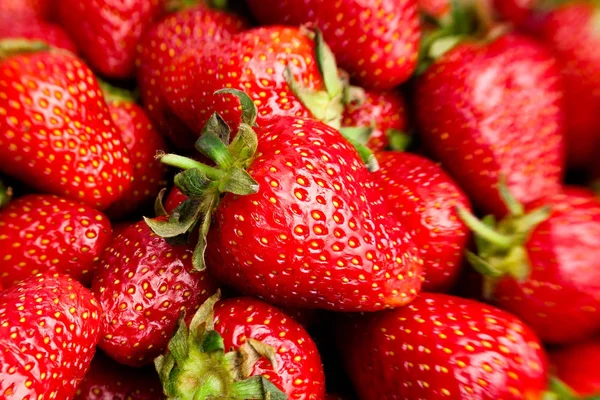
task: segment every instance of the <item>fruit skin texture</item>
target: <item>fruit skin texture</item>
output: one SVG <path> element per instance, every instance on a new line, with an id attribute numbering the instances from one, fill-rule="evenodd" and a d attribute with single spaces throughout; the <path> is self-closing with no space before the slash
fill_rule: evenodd
<path id="1" fill-rule="evenodd" d="M 361 86 L 379 89 L 390 89 L 406 81 L 412 74 L 416 66 L 420 36 L 418 12 L 416 0 L 387 0 L 376 2 L 353 0 L 332 1 L 310 0 L 249 0 L 248 3 L 253 13 L 262 24 L 276 24 L 297 25 L 313 23 L 323 32 L 324 38 L 331 48 L 341 68 L 346 69 Z"/>
<path id="2" fill-rule="evenodd" d="M 413 228 L 412 236 L 420 243 L 419 248 L 424 261 L 423 272 L 424 278 L 423 291 L 447 291 L 457 279 L 462 264 L 463 254 L 470 236 L 470 230 L 459 218 L 455 208 L 459 205 L 470 210 L 470 202 L 463 192 L 443 170 L 440 166 L 425 158 L 417 155 L 399 152 L 383 152 L 376 155 L 380 167 L 376 174 L 380 192 L 406 226 Z"/>
<path id="3" fill-rule="evenodd" d="M 323 399 L 325 392 L 325 378 L 321 361 L 317 347 L 308 333 L 299 324 L 275 307 L 253 298 L 243 297 L 223 300 L 216 304 L 214 313 L 215 330 L 223 336 L 225 349 L 238 348 L 249 338 L 257 340 L 274 348 L 276 352 L 277 369 L 275 371 L 268 359 L 262 358 L 254 365 L 251 376 L 262 375 L 287 394 L 289 399 L 309 400 L 318 400 Z"/>
<path id="4" fill-rule="evenodd" d="M 419 80 L 416 91 L 416 111 L 423 139 L 435 156 L 465 191 L 476 206 L 484 212 L 501 216 L 506 213 L 506 208 L 497 190 L 497 184 L 502 175 L 506 178 L 509 190 L 520 202 L 527 202 L 558 191 L 563 173 L 564 110 L 559 73 L 553 60 L 541 46 L 529 39 L 515 34 L 508 34 L 488 44 L 464 42 L 440 57 Z"/>
<path id="5" fill-rule="evenodd" d="M 424 293 L 406 307 L 374 314 L 368 314 L 340 329 L 342 351 L 346 359 L 346 366 L 361 400 L 389 399 L 448 398 L 459 400 L 482 399 L 480 400 L 538 398 L 546 388 L 547 360 L 540 342 L 533 331 L 512 315 L 482 303 L 446 295 Z"/>
<path id="6" fill-rule="evenodd" d="M 68 399 L 73 397 L 78 385 L 88 369 L 95 352 L 95 347 L 100 335 L 100 326 L 99 321 L 101 310 L 96 300 L 89 291 L 76 281 L 61 275 L 40 275 L 30 278 L 0 293 L 0 377 L 0 392 L 3 398 L 35 398 L 47 396 L 58 399 Z M 38 354 L 46 355 L 39 360 Z"/>
<path id="7" fill-rule="evenodd" d="M 19 179 L 42 192 L 51 193 L 81 201 L 98 209 L 104 209 L 117 200 L 131 183 L 132 169 L 124 143 L 112 121 L 101 91 L 93 74 L 80 60 L 66 53 L 41 51 L 37 53 L 13 56 L 0 62 L 0 90 L 7 96 L 0 96 L 0 154 L 0 170 Z"/>
<path id="8" fill-rule="evenodd" d="M 76 46 L 66 32 L 58 25 L 38 20 L 34 20 L 23 22 L 16 22 L 14 20 L 0 17 L 0 39 L 23 38 L 33 40 L 41 40 L 56 48 L 60 48 L 71 52 L 75 54 L 77 51 Z"/>
<path id="9" fill-rule="evenodd" d="M 420 288 L 422 261 L 408 232 L 390 211 L 378 192 L 370 174 L 351 145 L 335 130 L 320 122 L 304 118 L 282 117 L 264 123 L 255 129 L 259 139 L 257 152 L 248 172 L 259 185 L 258 193 L 244 196 L 225 195 L 217 209 L 208 242 L 207 265 L 217 279 L 245 293 L 255 295 L 282 306 L 320 308 L 342 311 L 371 311 L 404 305 L 412 300 Z"/>
<path id="10" fill-rule="evenodd" d="M 576 344 L 550 352 L 550 360 L 556 377 L 566 384 L 580 396 L 597 395 L 600 391 L 600 375 L 597 371 L 596 365 L 600 355 L 600 342 L 597 340 Z"/>
<path id="11" fill-rule="evenodd" d="M 159 131 L 167 136 L 177 147 L 186 148 L 196 137 L 184 123 L 168 108 L 162 93 L 161 82 L 161 76 L 167 67 L 171 65 L 173 59 L 180 55 L 187 48 L 207 42 L 217 42 L 230 37 L 246 28 L 246 22 L 236 15 L 210 9 L 205 6 L 199 6 L 171 14 L 149 28 L 142 38 L 137 48 L 136 65 L 140 96 L 148 115 Z"/>
<path id="12" fill-rule="evenodd" d="M 92 69 L 107 77 L 121 79 L 133 77 L 135 69 L 135 63 L 136 47 L 143 33 L 162 12 L 161 0 L 140 0 L 125 2 L 118 0 L 61 0 L 56 3 L 57 11 L 57 18 L 76 43 Z"/>
<path id="13" fill-rule="evenodd" d="M 5 208 L 0 211 L 0 257 L 3 261 L 0 281 L 6 288 L 30 276 L 48 272 L 66 274 L 86 285 L 90 283 L 100 257 L 110 241 L 112 232 L 108 218 L 98 211 L 88 206 L 52 195 L 41 195 L 31 194 L 14 200 Z"/>
<path id="14" fill-rule="evenodd" d="M 106 250 L 102 259 L 102 266 L 98 271 L 92 286 L 92 292 L 97 296 L 104 311 L 102 326 L 104 336 L 98 346 L 107 354 L 118 362 L 132 366 L 141 366 L 147 364 L 163 352 L 176 327 L 177 321 L 184 310 L 190 319 L 196 308 L 210 296 L 217 289 L 207 272 L 194 272 L 191 263 L 192 248 L 188 246 L 172 246 L 154 234 L 143 221 L 132 225 L 115 238 Z"/>

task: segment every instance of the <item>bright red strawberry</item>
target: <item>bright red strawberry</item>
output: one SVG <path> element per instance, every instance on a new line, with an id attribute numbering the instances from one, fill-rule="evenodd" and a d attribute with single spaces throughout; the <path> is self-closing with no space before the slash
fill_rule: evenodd
<path id="1" fill-rule="evenodd" d="M 53 11 L 53 0 L 2 0 L 0 3 L 0 19 L 10 20 L 14 23 L 32 23 L 37 20 L 49 20 Z"/>
<path id="2" fill-rule="evenodd" d="M 470 208 L 469 200 L 462 191 L 443 170 L 440 166 L 421 156 L 399 152 L 383 152 L 376 155 L 380 168 L 375 172 L 380 192 L 396 213 L 400 215 L 404 225 L 413 229 L 412 235 L 418 242 L 424 262 L 423 270 L 424 278 L 423 291 L 444 291 L 450 288 L 457 278 L 461 268 L 465 248 L 469 238 L 469 229 L 459 218 L 455 207 L 460 205 L 466 209 Z"/>
<path id="3" fill-rule="evenodd" d="M 93 359 L 89 370 L 81 382 L 77 389 L 77 393 L 73 400 L 163 400 L 165 397 L 162 392 L 162 387 L 156 371 L 150 368 L 134 368 L 125 366 L 117 363 L 105 355 L 101 352 L 97 352 Z"/>
<path id="4" fill-rule="evenodd" d="M 1 59 L 0 64 L 0 170 L 21 180 L 38 190 L 78 200 L 102 210 L 119 198 L 131 183 L 132 170 L 127 151 L 116 128 L 112 122 L 108 108 L 102 97 L 102 92 L 93 74 L 80 60 L 65 52 L 43 51 L 23 54 Z M 9 43 L 2 41 L 0 47 L 8 47 Z"/>
<path id="5" fill-rule="evenodd" d="M 2 264 L 0 282 L 7 287 L 38 273 L 55 272 L 68 275 L 85 284 L 89 284 L 96 268 L 100 257 L 111 238 L 111 224 L 103 214 L 88 206 L 52 195 L 27 195 L 13 201 L 5 208 L 0 211 L 0 257 Z"/>
<path id="6" fill-rule="evenodd" d="M 77 52 L 75 45 L 66 32 L 58 25 L 39 20 L 35 20 L 20 22 L 16 22 L 11 19 L 7 19 L 0 17 L 0 39 L 20 38 L 32 40 L 39 40 L 45 42 L 53 47 L 64 49 L 73 53 Z"/>
<path id="7" fill-rule="evenodd" d="M 358 83 L 364 86 L 379 89 L 390 89 L 406 81 L 412 74 L 416 66 L 420 36 L 417 0 L 385 0 L 374 2 L 355 0 L 326 1 L 316 0 L 249 0 L 248 3 L 254 15 L 264 24 L 277 24 L 298 25 L 312 22 L 321 30 L 342 68 L 346 69 Z"/>
<path id="8" fill-rule="evenodd" d="M 166 104 L 162 93 L 161 80 L 162 73 L 171 65 L 172 60 L 183 52 L 187 48 L 207 42 L 215 42 L 228 38 L 235 33 L 242 31 L 246 26 L 246 22 L 239 17 L 228 13 L 210 9 L 204 5 L 191 8 L 186 8 L 168 16 L 150 28 L 144 35 L 138 46 L 138 51 L 136 63 L 138 69 L 137 76 L 141 98 L 149 116 L 159 131 L 168 136 L 171 141 L 179 147 L 186 148 L 196 136 L 169 109 Z"/>
<path id="9" fill-rule="evenodd" d="M 510 314 L 478 302 L 440 294 L 422 294 L 415 301 L 406 307 L 380 313 L 366 315 L 340 329 L 341 348 L 346 361 L 346 366 L 361 400 L 422 399 L 490 400 L 497 399 L 539 399 L 547 384 L 547 360 L 541 344 L 535 335 L 526 325 Z"/>
<path id="10" fill-rule="evenodd" d="M 485 225 L 462 211 L 462 216 L 473 229 L 477 239 L 479 256 L 470 253 L 468 259 L 479 270 L 485 273 L 485 295 L 496 302 L 499 306 L 517 315 L 538 333 L 544 342 L 565 343 L 589 337 L 600 332 L 600 200 L 589 190 L 568 187 L 558 194 L 541 198 L 523 207 L 513 199 L 507 197 L 512 212 L 496 225 L 489 219 Z"/>
<path id="11" fill-rule="evenodd" d="M 78 385 L 89 368 L 100 334 L 99 320 L 101 311 L 96 300 L 88 290 L 72 279 L 61 275 L 46 275 L 40 274 L 0 293 L 0 394 L 2 399 L 69 399 L 74 396 Z"/>
<path id="12" fill-rule="evenodd" d="M 184 201 L 187 199 L 187 196 L 180 191 L 177 187 L 173 187 L 170 191 L 164 205 L 166 211 L 170 214 Z"/>
<path id="13" fill-rule="evenodd" d="M 94 70 L 105 76 L 120 79 L 129 78 L 134 75 L 135 65 L 136 48 L 144 32 L 162 12 L 162 0 L 138 0 L 125 2 L 121 0 L 61 0 L 56 3 L 57 11 L 57 18 L 65 29 L 77 44 L 81 53 Z"/>
<path id="14" fill-rule="evenodd" d="M 114 239 L 102 258 L 102 266 L 95 277 L 91 291 L 96 294 L 104 311 L 102 322 L 104 336 L 98 346 L 115 360 L 127 365 L 138 366 L 151 362 L 155 357 L 163 352 L 176 326 L 178 318 L 184 310 L 191 316 L 197 307 L 215 291 L 215 285 L 206 272 L 194 271 L 191 263 L 193 250 L 190 246 L 173 246 L 153 233 L 143 221 L 129 227 Z"/>
<path id="15" fill-rule="evenodd" d="M 433 17 L 437 19 L 441 18 L 446 15 L 451 11 L 451 0 L 417 0 L 419 11 L 424 14 L 428 16 Z M 508 1 L 504 0 L 502 1 Z"/>
<path id="16" fill-rule="evenodd" d="M 571 399 L 588 398 L 587 396 L 600 395 L 600 374 L 596 368 L 598 360 L 600 359 L 600 341 L 596 340 L 587 342 L 580 343 L 556 350 L 550 352 L 550 359 L 554 375 L 564 384 L 567 386 L 565 389 L 571 392 L 572 397 L 561 397 L 559 398 Z M 594 397 L 588 397 L 592 400 Z"/>
<path id="17" fill-rule="evenodd" d="M 499 177 L 506 177 L 509 189 L 521 201 L 526 202 L 558 191 L 563 173 L 563 117 L 564 111 L 560 76 L 554 60 L 540 45 L 525 37 L 509 34 L 487 43 L 463 42 L 444 54 L 420 77 L 416 91 L 416 109 L 423 139 L 433 153 L 479 208 L 485 212 L 504 216 L 506 209 L 497 188 Z"/>

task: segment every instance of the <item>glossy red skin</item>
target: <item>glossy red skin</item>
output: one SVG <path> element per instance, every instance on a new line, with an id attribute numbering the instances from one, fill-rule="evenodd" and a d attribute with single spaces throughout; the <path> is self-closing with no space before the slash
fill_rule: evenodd
<path id="1" fill-rule="evenodd" d="M 494 297 L 499 306 L 517 315 L 536 331 L 543 341 L 554 343 L 567 343 L 586 338 L 600 332 L 600 202 L 591 191 L 577 188 L 566 188 L 562 193 L 544 198 L 527 205 L 527 210 L 533 210 L 545 205 L 551 206 L 553 211 L 551 217 L 537 227 L 532 233 L 526 243 L 526 247 L 531 267 L 530 277 L 521 283 L 511 278 L 504 278 L 495 286 Z"/>
<path id="2" fill-rule="evenodd" d="M 420 289 L 422 262 L 409 233 L 387 207 L 356 151 L 337 131 L 318 121 L 304 118 L 282 117 L 266 123 L 256 129 L 259 140 L 257 153 L 247 172 L 260 184 L 258 193 L 246 196 L 225 195 L 215 214 L 207 251 L 207 265 L 216 278 L 245 293 L 261 297 L 272 303 L 284 306 L 330 309 L 340 311 L 371 311 L 404 305 L 411 301 Z"/>
<path id="3" fill-rule="evenodd" d="M 11 19 L 0 16 L 0 39 L 19 38 L 44 41 L 53 47 L 64 49 L 73 53 L 78 53 L 75 45 L 66 32 L 58 25 L 38 20 L 25 21 L 16 23 Z"/>
<path id="4" fill-rule="evenodd" d="M 170 213 L 185 200 L 188 198 L 176 187 L 173 187 L 170 191 L 164 204 L 165 210 Z"/>
<path id="5" fill-rule="evenodd" d="M 546 356 L 540 342 L 533 331 L 512 315 L 482 303 L 447 295 L 422 293 L 415 301 L 406 307 L 374 314 L 366 314 L 348 326 L 343 326 L 340 332 L 343 353 L 346 358 L 346 367 L 361 400 L 422 399 L 490 400 L 495 399 L 537 399 L 546 388 L 548 367 Z"/>
<path id="6" fill-rule="evenodd" d="M 78 385 L 87 371 L 94 354 L 96 344 L 100 336 L 100 326 L 99 321 L 101 310 L 96 300 L 89 291 L 77 282 L 62 275 L 40 275 L 30 278 L 0 293 L 0 394 L 3 399 L 31 399 L 44 398 L 69 399 L 73 397 Z"/>
<path id="7" fill-rule="evenodd" d="M 215 330 L 223 336 L 225 349 L 237 348 L 244 344 L 246 338 L 251 338 L 273 347 L 276 351 L 277 368 L 275 371 L 268 359 L 262 358 L 254 365 L 251 376 L 262 375 L 285 392 L 289 399 L 308 400 L 322 400 L 325 394 L 325 379 L 323 368 L 318 350 L 310 335 L 299 324 L 275 307 L 261 301 L 246 297 L 221 300 L 215 307 Z"/>
<path id="8" fill-rule="evenodd" d="M 76 395 L 73 400 L 162 400 L 166 397 L 162 394 L 162 386 L 159 378 L 154 368 L 133 368 L 122 365 L 114 361 L 107 356 L 100 352 L 97 352 L 92 362 L 89 370 L 78 387 Z"/>
<path id="9" fill-rule="evenodd" d="M 99 259 L 111 239 L 112 231 L 108 218 L 98 211 L 88 206 L 51 195 L 27 195 L 12 201 L 6 208 L 0 210 L 0 257 L 3 261 L 0 281 L 6 288 L 30 276 L 48 272 L 66 274 L 86 285 L 90 283 L 98 264 Z"/>
<path id="10" fill-rule="evenodd" d="M 61 24 L 69 33 L 88 63 L 94 70 L 107 77 L 119 79 L 134 77 L 136 48 L 144 32 L 162 12 L 161 0 L 139 0 L 125 2 L 121 0 L 61 0 L 56 2 L 57 18 Z"/>
<path id="11" fill-rule="evenodd" d="M 167 145 L 162 135 L 156 131 L 141 107 L 132 102 L 116 101 L 108 101 L 109 107 L 113 121 L 121 133 L 123 141 L 127 147 L 133 167 L 133 180 L 131 185 L 121 198 L 108 209 L 107 213 L 114 218 L 121 218 L 143 210 L 153 203 L 160 189 L 166 186 L 167 167 L 155 158 L 158 151 L 166 151 Z"/>
<path id="12" fill-rule="evenodd" d="M 435 156 L 465 191 L 477 207 L 487 214 L 492 213 L 502 217 L 507 211 L 497 189 L 497 184 L 502 175 L 506 178 L 508 188 L 518 200 L 525 203 L 559 191 L 564 168 L 563 151 L 564 134 L 562 89 L 558 70 L 554 61 L 541 46 L 529 39 L 515 34 L 508 34 L 488 44 L 464 42 L 439 58 L 419 80 L 416 91 L 416 110 L 423 140 Z"/>
<path id="13" fill-rule="evenodd" d="M 447 14 L 451 11 L 451 5 L 449 0 L 417 0 L 420 12 L 427 15 L 437 18 L 441 18 Z M 510 0 L 503 0 L 508 1 Z"/>
<path id="14" fill-rule="evenodd" d="M 596 368 L 600 354 L 600 343 L 597 339 L 589 342 L 575 344 L 550 352 L 550 359 L 553 371 L 557 378 L 564 382 L 580 396 L 585 396 L 598 395 L 600 392 L 600 374 Z"/>
<path id="15" fill-rule="evenodd" d="M 140 366 L 150 363 L 157 356 L 163 352 L 175 329 L 177 322 L 183 310 L 191 320 L 195 310 L 217 289 L 207 272 L 194 272 L 191 261 L 193 246 L 172 246 L 154 234 L 143 221 L 131 226 L 118 235 L 106 250 L 102 259 L 102 265 L 99 269 L 92 286 L 92 292 L 96 294 L 104 311 L 102 321 L 103 337 L 98 346 L 108 355 L 120 363 L 132 366 Z"/>
<path id="16" fill-rule="evenodd" d="M 511 22 L 517 26 L 521 26 L 529 20 L 532 16 L 534 9 L 538 2 L 538 0 L 493 0 L 493 5 L 500 16 L 505 19 Z"/>
<path id="17" fill-rule="evenodd" d="M 27 23 L 41 19 L 42 20 L 50 20 L 53 10 L 53 0 L 2 0 L 0 3 L 0 20 L 5 16 L 14 23 L 26 22 Z"/>
<path id="18" fill-rule="evenodd" d="M 469 229 L 460 219 L 455 209 L 458 205 L 470 211 L 470 202 L 464 193 L 439 165 L 421 156 L 400 152 L 383 152 L 376 155 L 380 167 L 376 174 L 380 192 L 390 205 L 415 239 L 419 241 L 419 248 L 424 261 L 423 270 L 424 278 L 423 291 L 446 291 L 454 284 L 461 269 L 464 251 L 470 236 Z"/>
<path id="19" fill-rule="evenodd" d="M 148 115 L 160 132 L 164 134 L 176 145 L 181 148 L 189 148 L 189 143 L 193 141 L 196 136 L 174 113 L 169 110 L 163 96 L 161 86 L 161 77 L 165 69 L 170 66 L 173 60 L 189 47 L 200 45 L 204 42 L 216 42 L 230 37 L 246 28 L 246 21 L 235 15 L 211 9 L 204 6 L 198 6 L 169 15 L 151 27 L 143 36 L 138 47 L 136 62 L 140 96 Z"/>
<path id="20" fill-rule="evenodd" d="M 340 67 L 348 71 L 355 80 L 362 86 L 383 90 L 390 89 L 406 81 L 412 74 L 416 66 L 420 36 L 417 0 L 385 0 L 376 2 L 355 0 L 327 1 L 315 0 L 249 0 L 248 3 L 254 15 L 264 24 L 276 24 L 297 25 L 313 23 L 322 30 L 324 38 L 332 50 Z"/>
<path id="21" fill-rule="evenodd" d="M 391 129 L 402 131 L 406 131 L 408 127 L 408 118 L 404 99 L 399 93 L 390 91 L 384 92 L 370 91 L 366 91 L 364 101 L 360 106 L 356 106 L 350 105 L 343 114 L 342 127 L 373 127 L 374 129 L 367 144 L 368 148 L 375 152 L 382 151 L 388 146 L 389 142 L 387 131 Z"/>
<path id="22" fill-rule="evenodd" d="M 0 63 L 0 90 L 7 96 L 0 96 L 0 171 L 13 176 L 41 192 L 51 193 L 81 201 L 98 209 L 104 209 L 119 198 L 131 183 L 132 169 L 127 150 L 113 122 L 99 86 L 91 71 L 79 60 L 73 56 L 62 52 L 41 52 L 10 57 Z"/>

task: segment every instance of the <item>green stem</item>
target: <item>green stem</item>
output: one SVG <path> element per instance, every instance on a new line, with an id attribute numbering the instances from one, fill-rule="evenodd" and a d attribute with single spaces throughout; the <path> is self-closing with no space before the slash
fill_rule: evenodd
<path id="1" fill-rule="evenodd" d="M 39 40 L 17 39 L 4 39 L 0 41 L 0 59 L 2 59 L 23 53 L 32 53 L 50 50 L 50 47 L 46 42 Z"/>
<path id="2" fill-rule="evenodd" d="M 464 208 L 460 206 L 456 208 L 460 218 L 474 233 L 492 243 L 502 249 L 509 249 L 513 244 L 512 238 L 501 234 L 486 225 Z"/>
<path id="3" fill-rule="evenodd" d="M 11 201 L 13 194 L 12 188 L 10 187 L 6 187 L 1 181 L 0 184 L 0 209 L 5 207 Z"/>
<path id="4" fill-rule="evenodd" d="M 189 158 L 181 156 L 174 154 L 164 154 L 158 156 L 158 157 L 162 163 L 167 165 L 185 170 L 190 169 L 197 169 L 203 172 L 208 177 L 215 180 L 219 180 L 224 178 L 227 174 L 226 172 L 220 170 L 206 165 Z"/>
<path id="5" fill-rule="evenodd" d="M 131 91 L 113 86 L 108 83 L 97 78 L 97 80 L 103 92 L 104 96 L 107 101 L 120 102 L 125 102 L 132 103 L 136 102 L 136 96 Z"/>

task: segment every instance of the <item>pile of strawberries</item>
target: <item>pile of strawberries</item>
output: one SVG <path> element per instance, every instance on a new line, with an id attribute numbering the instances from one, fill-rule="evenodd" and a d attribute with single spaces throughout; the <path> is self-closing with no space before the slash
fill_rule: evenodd
<path id="1" fill-rule="evenodd" d="M 230 0 L 4 0 L 0 0 L 0 279 L 0 399 L 346 400 L 479 399 L 567 400 L 600 398 L 600 200 L 594 192 L 600 179 L 600 7 L 595 0 Z"/>

